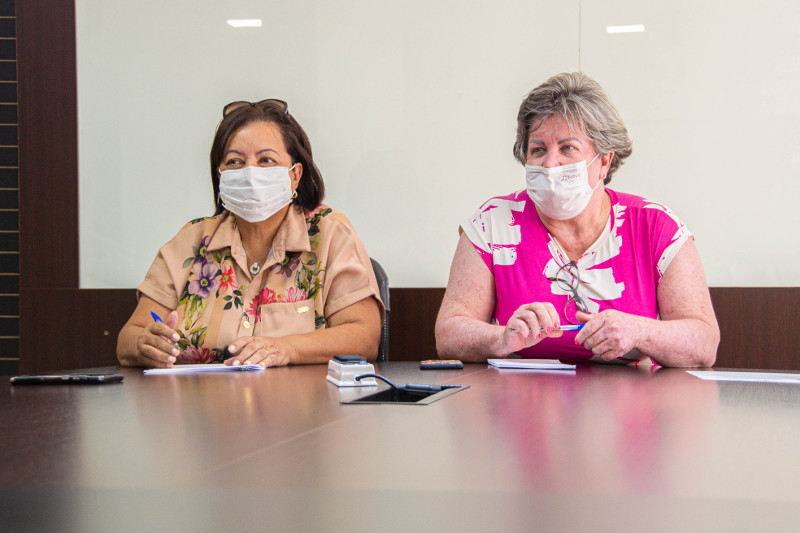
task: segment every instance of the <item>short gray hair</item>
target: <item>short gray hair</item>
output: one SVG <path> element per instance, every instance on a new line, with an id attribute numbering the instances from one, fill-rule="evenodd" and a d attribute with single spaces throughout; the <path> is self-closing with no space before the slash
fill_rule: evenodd
<path id="1" fill-rule="evenodd" d="M 612 175 L 632 152 L 632 143 L 618 111 L 602 88 L 595 80 L 580 72 L 558 74 L 534 89 L 525 97 L 519 109 L 516 141 L 514 145 L 514 155 L 524 165 L 527 160 L 527 146 L 529 132 L 539 127 L 549 115 L 561 115 L 571 130 L 578 130 L 588 137 L 597 153 L 602 154 L 614 152 L 614 156 L 604 181 L 606 185 L 610 183 Z"/>

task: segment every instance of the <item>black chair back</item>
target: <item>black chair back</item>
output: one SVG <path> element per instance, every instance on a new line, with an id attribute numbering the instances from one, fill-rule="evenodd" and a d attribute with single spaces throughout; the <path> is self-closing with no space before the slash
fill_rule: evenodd
<path id="1" fill-rule="evenodd" d="M 388 277 L 384 269 L 376 260 L 371 258 L 371 261 L 378 284 L 380 296 L 385 308 L 385 317 L 382 327 L 377 362 L 385 362 L 389 360 L 389 330 L 390 308 L 389 285 Z"/>

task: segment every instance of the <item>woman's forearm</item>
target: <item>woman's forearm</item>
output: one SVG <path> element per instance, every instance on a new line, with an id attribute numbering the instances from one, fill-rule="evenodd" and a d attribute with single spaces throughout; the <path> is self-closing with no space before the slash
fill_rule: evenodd
<path id="1" fill-rule="evenodd" d="M 291 344 L 295 350 L 296 356 L 290 361 L 294 364 L 310 364 L 325 363 L 336 355 L 348 354 L 365 356 L 369 361 L 374 361 L 377 357 L 380 338 L 380 329 L 364 323 L 347 323 L 332 327 L 326 328 L 305 334 L 291 335 L 275 339 Z"/>
<path id="2" fill-rule="evenodd" d="M 639 334 L 635 349 L 642 354 L 650 357 L 662 366 L 679 367 L 708 367 L 713 365 L 719 341 L 719 332 L 715 325 L 710 325 L 698 319 L 684 319 L 664 321 L 635 316 L 638 323 Z M 490 324 L 473 318 L 457 316 L 439 320 L 436 326 L 437 352 L 441 358 L 454 358 L 469 362 L 484 362 L 489 358 L 507 356 L 503 349 L 503 327 Z"/>
<path id="3" fill-rule="evenodd" d="M 453 316 L 436 321 L 436 344 L 437 352 L 440 358 L 457 359 L 468 362 L 485 362 L 488 358 L 509 355 L 502 353 L 504 326 L 493 325 L 475 318 L 459 316 Z"/>
<path id="4" fill-rule="evenodd" d="M 355 303 L 333 314 L 326 318 L 327 327 L 312 332 L 278 337 L 240 337 L 227 347 L 234 356 L 226 360 L 226 364 L 260 364 L 264 366 L 281 366 L 289 364 L 317 364 L 326 362 L 336 355 L 361 355 L 370 360 L 376 360 L 381 333 L 381 314 L 377 299 L 370 297 Z"/>
<path id="5" fill-rule="evenodd" d="M 380 329 L 376 333 L 364 324 L 350 323 L 328 328 L 306 334 L 292 335 L 275 339 L 292 345 L 298 356 L 291 362 L 297 364 L 325 363 L 335 355 L 344 354 L 362 355 L 369 360 L 376 360 L 380 336 Z M 133 324 L 126 324 L 120 332 L 117 345 L 117 357 L 122 366 L 143 366 L 144 362 L 137 348 L 137 340 L 144 328 Z"/>
<path id="6" fill-rule="evenodd" d="M 361 355 L 372 361 L 376 360 L 381 334 L 381 315 L 377 299 L 367 298 L 333 314 L 327 318 L 328 327 L 305 334 L 285 336 L 274 340 L 291 345 L 293 353 L 290 362 L 294 364 L 306 364 L 325 363 L 336 355 Z"/>
<path id="7" fill-rule="evenodd" d="M 137 340 L 144 328 L 134 324 L 128 323 L 123 326 L 118 336 L 117 349 L 117 356 L 121 365 L 126 366 L 142 366 L 142 361 L 137 346 Z"/>
<path id="8" fill-rule="evenodd" d="M 641 353 L 650 357 L 662 366 L 677 367 L 711 367 L 715 361 L 720 338 L 719 330 L 716 324 L 712 325 L 695 318 L 667 320 L 642 319 L 642 329 L 640 338 L 637 348 Z"/>

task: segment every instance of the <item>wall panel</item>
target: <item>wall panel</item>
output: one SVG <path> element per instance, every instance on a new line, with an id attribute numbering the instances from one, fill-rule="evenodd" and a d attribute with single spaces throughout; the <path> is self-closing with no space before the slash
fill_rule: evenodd
<path id="1" fill-rule="evenodd" d="M 74 0 L 16 0 L 19 103 L 19 202 L 20 289 L 19 296 L 20 320 L 20 369 L 53 370 L 63 356 L 64 348 L 61 344 L 75 338 L 78 345 L 82 339 L 80 316 L 76 314 L 77 307 L 64 302 L 59 297 L 64 289 L 78 289 L 78 243 L 77 104 L 74 9 Z M 0 169 L 0 179 L 8 180 L 9 176 Z M 44 327 L 45 322 L 55 329 Z"/>
<path id="2" fill-rule="evenodd" d="M 14 0 L 0 0 L 0 373 L 15 371 L 19 360 L 19 316 L 18 312 L 19 288 L 19 222 L 17 84 L 16 25 Z"/>
<path id="3" fill-rule="evenodd" d="M 47 298 L 48 306 L 33 305 L 22 309 L 22 315 L 38 327 L 36 333 L 23 338 L 24 357 L 20 369 L 27 372 L 116 365 L 116 334 L 135 308 L 135 289 L 45 289 L 32 291 L 34 297 L 29 302 Z M 749 368 L 800 371 L 800 359 L 793 339 L 795 328 L 791 311 L 800 297 L 800 288 L 716 288 L 710 289 L 722 335 L 716 368 Z M 392 288 L 390 292 L 391 305 L 390 340 L 390 360 L 413 361 L 436 358 L 434 326 L 444 292 L 444 288 Z M 74 317 L 69 321 L 57 319 L 64 314 Z"/>
<path id="4" fill-rule="evenodd" d="M 800 65 L 796 35 L 800 19 L 800 3 L 790 0 L 768 0 L 757 2 L 718 0 L 664 0 L 633 2 L 629 0 L 583 0 L 581 15 L 581 69 L 597 79 L 615 101 L 633 140 L 633 154 L 613 179 L 612 188 L 640 195 L 670 207 L 695 234 L 710 286 L 722 287 L 800 286 L 800 253 L 794 229 L 800 225 L 800 212 L 795 205 L 800 193 L 796 154 L 785 147 L 800 145 L 800 103 L 796 89 L 800 82 Z M 609 35 L 607 25 L 644 24 L 645 32 Z"/>

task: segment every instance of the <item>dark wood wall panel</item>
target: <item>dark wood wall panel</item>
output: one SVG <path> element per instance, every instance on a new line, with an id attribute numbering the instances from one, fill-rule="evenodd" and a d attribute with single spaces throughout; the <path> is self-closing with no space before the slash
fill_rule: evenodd
<path id="1" fill-rule="evenodd" d="M 79 332 L 85 323 L 81 322 L 77 310 L 86 311 L 79 296 L 77 91 L 74 0 L 17 0 L 15 4 L 17 43 L 19 151 L 19 333 L 20 339 L 19 370 L 49 370 L 62 368 L 67 361 L 64 357 L 79 357 L 85 350 L 66 356 L 62 342 L 79 344 L 87 341 L 91 334 Z M 77 307 L 61 304 L 65 289 L 70 289 Z M 42 327 L 46 322 L 54 330 Z"/>
<path id="2" fill-rule="evenodd" d="M 389 354 L 390 360 L 397 361 L 414 361 L 437 358 L 434 330 L 435 321 L 445 292 L 444 288 L 391 288 L 390 293 L 391 308 Z"/>
<path id="3" fill-rule="evenodd" d="M 136 291 L 131 289 L 29 289 L 29 298 L 22 301 L 21 313 L 29 324 L 35 324 L 35 330 L 29 330 L 27 335 L 21 337 L 21 350 L 25 355 L 20 361 L 20 372 L 26 373 L 117 365 L 116 342 L 119 331 L 136 307 Z"/>
<path id="4" fill-rule="evenodd" d="M 79 283 L 78 270 L 78 156 L 77 133 L 77 87 L 74 0 L 18 0 L 16 4 L 17 16 L 19 123 L 20 239 L 20 288 L 77 288 Z"/>
<path id="5" fill-rule="evenodd" d="M 800 370 L 800 356 L 794 345 L 792 332 L 797 328 L 797 320 L 791 311 L 800 299 L 800 288 L 749 288 L 717 287 L 710 290 L 721 331 L 721 339 L 716 366 L 720 368 L 740 368 Z M 435 354 L 434 324 L 444 293 L 442 288 L 411 289 L 391 289 L 392 317 L 390 336 L 390 359 L 395 360 L 421 360 Z"/>
<path id="6" fill-rule="evenodd" d="M 19 355 L 19 256 L 18 145 L 17 90 L 16 22 L 14 0 L 0 0 L 0 301 L 0 372 L 11 373 L 18 367 Z"/>
<path id="7" fill-rule="evenodd" d="M 27 372 L 56 370 L 116 364 L 116 339 L 120 329 L 136 306 L 135 289 L 41 289 L 31 291 L 32 297 L 20 311 L 37 329 L 31 334 L 21 338 L 22 351 L 27 355 L 21 362 L 21 370 Z M 722 337 L 716 366 L 720 368 L 746 368 L 784 370 L 800 370 L 800 360 L 794 342 L 795 320 L 790 312 L 800 297 L 800 288 L 712 288 L 711 293 L 720 325 Z M 413 361 L 436 358 L 434 325 L 444 292 L 444 288 L 395 288 L 391 290 L 390 360 Z"/>
<path id="8" fill-rule="evenodd" d="M 20 315 L 25 316 L 33 331 L 21 338 L 21 351 L 26 356 L 20 360 L 20 371 L 25 373 L 116 365 L 116 339 L 121 328 L 130 316 L 136 305 L 136 289 L 29 289 L 29 298 L 23 300 Z M 413 289 L 391 288 L 390 359 L 401 361 L 414 361 L 437 357 L 435 347 L 434 324 L 445 289 Z"/>
<path id="9" fill-rule="evenodd" d="M 798 327 L 797 316 L 794 311 L 800 298 L 800 287 L 780 288 L 761 288 L 711 288 L 710 292 L 721 331 L 721 339 L 716 366 L 722 368 L 740 368 L 800 370 L 800 356 L 794 340 Z"/>

